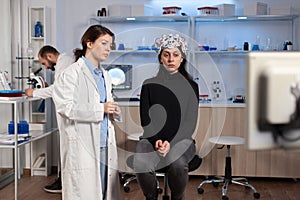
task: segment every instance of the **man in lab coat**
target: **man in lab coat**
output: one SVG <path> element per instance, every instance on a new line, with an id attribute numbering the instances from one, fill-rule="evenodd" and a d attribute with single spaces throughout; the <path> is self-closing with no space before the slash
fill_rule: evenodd
<path id="1" fill-rule="evenodd" d="M 48 69 L 52 70 L 55 74 L 54 75 L 54 80 L 56 79 L 63 70 L 74 62 L 74 60 L 69 56 L 64 53 L 59 53 L 57 49 L 51 46 L 47 45 L 44 45 L 40 50 L 38 54 L 38 58 L 40 63 L 47 69 Z M 37 97 L 45 99 L 48 98 L 52 98 L 53 90 L 54 85 L 51 85 L 45 88 L 36 89 L 30 88 L 25 89 L 25 94 L 30 97 Z M 58 169 L 59 172 L 58 177 L 55 182 L 51 184 L 44 187 L 44 190 L 51 193 L 61 193 L 62 191 L 62 186 L 61 182 L 60 169 Z"/>

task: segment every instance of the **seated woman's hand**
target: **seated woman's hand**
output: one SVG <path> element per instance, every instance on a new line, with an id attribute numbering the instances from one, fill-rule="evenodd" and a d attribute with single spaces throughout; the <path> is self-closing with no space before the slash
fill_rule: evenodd
<path id="1" fill-rule="evenodd" d="M 165 157 L 168 153 L 170 149 L 170 143 L 167 141 L 157 140 L 155 144 L 155 147 L 157 151 L 160 156 Z"/>

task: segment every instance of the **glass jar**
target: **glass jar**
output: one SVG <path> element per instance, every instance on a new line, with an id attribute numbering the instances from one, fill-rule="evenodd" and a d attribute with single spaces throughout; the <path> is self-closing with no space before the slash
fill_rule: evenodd
<path id="1" fill-rule="evenodd" d="M 35 32 L 34 36 L 37 37 L 43 37 L 43 27 L 40 21 L 37 21 L 35 25 L 34 34 Z"/>

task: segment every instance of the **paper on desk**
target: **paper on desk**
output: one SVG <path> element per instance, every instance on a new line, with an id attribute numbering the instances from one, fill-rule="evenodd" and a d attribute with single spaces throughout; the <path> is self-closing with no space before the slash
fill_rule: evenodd
<path id="1" fill-rule="evenodd" d="M 15 135 L 11 134 L 0 134 L 0 144 L 14 144 L 15 140 Z M 28 138 L 29 134 L 18 134 L 18 143 L 20 143 L 20 142 L 28 140 Z"/>

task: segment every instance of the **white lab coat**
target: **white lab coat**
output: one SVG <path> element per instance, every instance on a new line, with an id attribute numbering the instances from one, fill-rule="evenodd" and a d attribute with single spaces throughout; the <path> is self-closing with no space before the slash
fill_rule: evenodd
<path id="1" fill-rule="evenodd" d="M 58 113 L 58 123 L 60 131 L 62 174 L 62 200 L 102 200 L 102 196 L 100 174 L 100 121 L 103 120 L 104 112 L 104 106 L 100 101 L 100 96 L 93 76 L 81 57 L 79 60 L 63 71 L 55 82 L 54 87 L 53 99 Z M 108 173 L 107 200 L 119 200 L 119 181 L 118 172 L 117 151 L 114 128 L 110 117 L 108 121 Z M 104 75 L 108 101 L 112 101 L 111 86 L 110 80 L 106 71 L 104 71 Z"/>
<path id="2" fill-rule="evenodd" d="M 54 81 L 55 81 L 61 72 L 67 67 L 73 63 L 74 63 L 73 59 L 69 56 L 64 53 L 60 53 L 57 60 L 55 67 L 54 76 Z M 33 97 L 37 97 L 45 99 L 47 98 L 51 98 L 52 96 L 54 86 L 53 84 L 45 88 L 35 89 L 33 92 Z"/>

